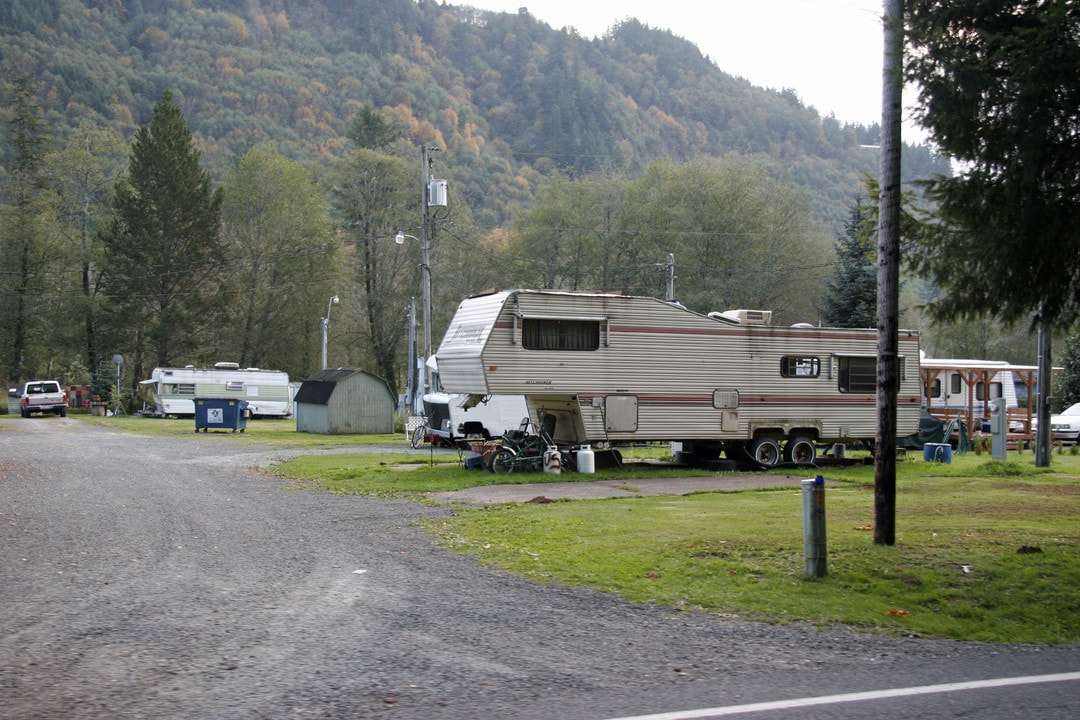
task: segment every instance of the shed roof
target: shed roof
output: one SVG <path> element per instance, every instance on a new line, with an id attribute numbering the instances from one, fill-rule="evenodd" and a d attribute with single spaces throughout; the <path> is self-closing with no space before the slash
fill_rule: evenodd
<path id="1" fill-rule="evenodd" d="M 337 382 L 312 380 L 305 380 L 294 397 L 294 403 L 301 403 L 321 405 L 327 404 L 331 396 Z"/>
<path id="2" fill-rule="evenodd" d="M 337 383 L 357 374 L 367 375 L 385 385 L 385 381 L 362 369 L 356 368 L 337 368 L 322 370 L 303 382 L 294 399 L 296 403 L 323 405 L 327 404 Z"/>

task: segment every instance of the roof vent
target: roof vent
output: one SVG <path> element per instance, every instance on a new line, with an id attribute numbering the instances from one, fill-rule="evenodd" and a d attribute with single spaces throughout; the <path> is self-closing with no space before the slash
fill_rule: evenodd
<path id="1" fill-rule="evenodd" d="M 239 369 L 239 364 L 234 362 L 217 362 L 214 366 L 215 369 L 228 370 L 235 370 Z"/>
<path id="2" fill-rule="evenodd" d="M 771 324 L 772 311 L 761 310 L 738 309 L 721 312 L 715 312 L 709 313 L 709 317 L 737 324 L 767 326 Z"/>

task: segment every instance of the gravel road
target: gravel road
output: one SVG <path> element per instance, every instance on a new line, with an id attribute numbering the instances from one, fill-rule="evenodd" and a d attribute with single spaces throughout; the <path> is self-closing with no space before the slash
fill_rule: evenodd
<path id="1" fill-rule="evenodd" d="M 189 438 L 153 438 L 116 433 L 73 418 L 0 419 L 0 718 L 284 719 L 288 718 L 527 719 L 592 720 L 903 686 L 1080 670 L 1080 648 L 988 645 L 869 636 L 841 628 L 780 627 L 643 605 L 583 589 L 539 586 L 439 549 L 416 521 L 450 512 L 447 507 L 361 497 L 342 497 L 298 488 L 264 471 L 284 454 L 231 442 L 228 434 L 194 434 Z M 1080 683 L 1058 683 L 1059 692 L 1023 718 L 1066 718 L 1080 716 Z M 1024 698 L 981 705 L 980 718 L 1019 717 Z M 866 717 L 961 717 L 974 711 L 965 707 L 942 715 L 914 707 L 909 715 L 877 713 Z M 800 713 L 798 717 L 863 717 L 832 709 Z M 753 717 L 795 717 L 756 713 Z"/>

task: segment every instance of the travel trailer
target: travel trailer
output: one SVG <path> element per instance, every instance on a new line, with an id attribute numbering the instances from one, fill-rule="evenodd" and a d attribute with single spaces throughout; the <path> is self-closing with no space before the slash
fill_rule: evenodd
<path id="1" fill-rule="evenodd" d="M 252 368 L 240 369 L 238 363 L 218 362 L 211 368 L 198 368 L 191 366 L 180 368 L 154 367 L 150 379 L 139 384 L 150 391 L 150 414 L 161 416 L 195 416 L 195 398 L 243 399 L 248 402 L 248 414 L 252 417 L 289 417 L 292 413 L 292 400 L 296 390 L 290 383 L 288 374 L 280 371 Z"/>
<path id="2" fill-rule="evenodd" d="M 876 389 L 876 330 L 772 325 L 770 311 L 748 310 L 703 314 L 655 298 L 612 294 L 527 290 L 513 290 L 471 297 L 461 302 L 436 354 L 442 385 L 448 392 L 477 395 L 524 395 L 532 419 L 545 423 L 557 443 L 604 448 L 635 441 L 681 442 L 682 459 L 705 463 L 721 457 L 771 468 L 782 463 L 813 464 L 820 446 L 858 441 L 873 445 L 877 428 Z M 905 330 L 899 336 L 898 436 L 915 434 L 919 426 L 921 392 L 918 333 Z"/>
<path id="3" fill-rule="evenodd" d="M 486 439 L 503 435 L 507 430 L 519 428 L 523 418 L 528 417 L 529 411 L 523 395 L 486 395 L 480 398 L 474 395 L 447 393 L 441 385 L 436 357 L 430 357 L 427 362 L 428 375 L 431 382 L 432 392 L 423 395 L 423 404 L 431 434 L 449 443 L 479 435 Z"/>
<path id="4" fill-rule="evenodd" d="M 993 400 L 1004 398 L 1009 418 L 1009 431 L 1011 435 L 1026 435 L 1029 440 L 1033 408 L 1027 401 L 1035 396 L 1038 371 L 1037 366 L 1015 365 L 1000 361 L 973 359 L 934 359 L 925 357 L 920 360 L 920 371 L 923 383 L 923 404 L 929 412 L 946 423 L 958 418 L 963 419 L 970 434 L 980 432 L 983 422 L 989 422 Z"/>

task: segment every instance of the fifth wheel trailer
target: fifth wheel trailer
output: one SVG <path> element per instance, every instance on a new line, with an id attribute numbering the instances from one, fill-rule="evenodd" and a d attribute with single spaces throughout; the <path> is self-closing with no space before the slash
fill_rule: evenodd
<path id="1" fill-rule="evenodd" d="M 877 343 L 876 330 L 771 325 L 770 311 L 747 310 L 702 314 L 656 298 L 615 294 L 512 289 L 468 298 L 460 304 L 436 354 L 442 385 L 447 392 L 478 395 L 524 395 L 531 415 L 554 423 L 553 438 L 560 443 L 606 447 L 637 441 L 680 442 L 684 458 L 702 462 L 724 457 L 769 468 L 784 462 L 812 464 L 819 445 L 860 441 L 873 446 L 877 428 L 876 387 Z M 920 414 L 919 338 L 915 331 L 903 330 L 899 338 L 898 437 L 917 433 Z"/>
<path id="2" fill-rule="evenodd" d="M 523 395 L 490 395 L 479 399 L 474 395 L 463 395 L 445 392 L 441 384 L 436 358 L 432 356 L 426 363 L 432 391 L 423 395 L 424 408 L 432 434 L 451 444 L 473 435 L 480 435 L 486 438 L 500 436 L 508 430 L 519 428 L 522 420 L 530 414 Z"/>

